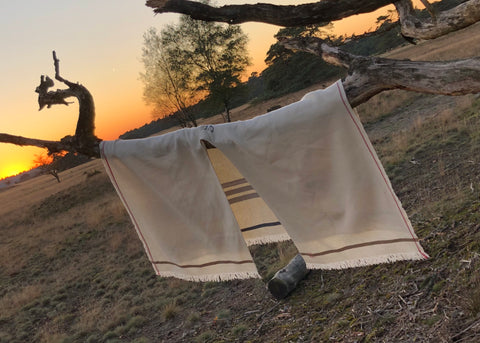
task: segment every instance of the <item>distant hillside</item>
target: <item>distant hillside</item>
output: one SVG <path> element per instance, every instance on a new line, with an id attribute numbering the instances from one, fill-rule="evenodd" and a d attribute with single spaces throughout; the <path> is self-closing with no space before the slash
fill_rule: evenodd
<path id="1" fill-rule="evenodd" d="M 0 190 L 13 186 L 21 182 L 23 182 L 44 174 L 46 173 L 45 167 L 38 167 L 19 174 L 15 176 L 10 177 L 0 180 Z M 66 155 L 56 161 L 53 168 L 58 172 L 64 171 L 75 167 L 90 161 L 90 158 L 80 154 L 67 153 Z"/>
<path id="2" fill-rule="evenodd" d="M 9 187 L 11 187 L 20 182 L 25 181 L 32 178 L 42 174 L 43 172 L 40 168 L 36 168 L 29 171 L 24 172 L 17 175 L 5 178 L 1 180 L 0 181 L 0 190 L 5 189 Z"/>

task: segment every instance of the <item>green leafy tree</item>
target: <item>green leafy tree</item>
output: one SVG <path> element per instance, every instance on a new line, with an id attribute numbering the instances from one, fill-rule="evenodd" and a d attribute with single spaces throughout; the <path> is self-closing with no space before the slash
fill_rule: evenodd
<path id="1" fill-rule="evenodd" d="M 145 96 L 150 102 L 157 103 L 162 99 L 158 92 L 166 94 L 165 83 L 174 79 L 180 94 L 184 94 L 186 99 L 198 102 L 199 98 L 207 96 L 211 99 L 222 104 L 225 110 L 225 120 L 230 122 L 230 112 L 235 91 L 241 84 L 242 75 L 249 64 L 249 58 L 246 51 L 247 37 L 238 25 L 230 25 L 194 20 L 187 16 L 181 16 L 179 23 L 175 25 L 169 25 L 159 33 L 152 29 L 146 33 L 144 55 L 145 72 L 146 89 Z M 190 106 L 192 102 L 183 101 Z M 164 77 L 169 73 L 173 77 Z"/>
<path id="2" fill-rule="evenodd" d="M 278 42 L 270 46 L 265 61 L 268 67 L 261 73 L 265 83 L 266 98 L 281 95 L 307 87 L 317 82 L 339 76 L 341 72 L 340 68 L 335 67 L 328 64 L 319 57 L 309 53 L 289 50 Z M 318 37 L 326 39 L 339 39 L 330 32 L 332 28 L 332 24 L 321 24 L 316 25 L 282 28 L 276 33 L 275 37 Z"/>
<path id="3" fill-rule="evenodd" d="M 163 33 L 158 33 L 156 29 L 151 28 L 144 35 L 144 43 L 142 60 L 144 65 L 145 71 L 141 76 L 144 86 L 144 98 L 148 104 L 153 104 L 155 107 L 155 112 L 157 116 L 162 117 L 172 114 L 178 121 L 182 127 L 193 126 L 197 126 L 195 116 L 190 107 L 198 101 L 198 93 L 195 89 L 195 79 L 192 69 L 184 64 L 178 63 L 175 54 L 171 51 L 171 47 L 167 46 L 164 42 Z"/>

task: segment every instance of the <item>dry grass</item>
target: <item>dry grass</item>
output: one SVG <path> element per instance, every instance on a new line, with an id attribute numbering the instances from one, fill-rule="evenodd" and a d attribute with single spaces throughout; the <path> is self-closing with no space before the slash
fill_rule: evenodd
<path id="1" fill-rule="evenodd" d="M 0 318 L 8 317 L 17 312 L 21 308 L 27 304 L 40 297 L 42 293 L 44 286 L 36 284 L 26 286 L 19 290 L 12 290 L 4 295 L 0 300 L 0 307 L 2 310 L 0 313 Z"/>
<path id="2" fill-rule="evenodd" d="M 107 322 L 110 313 L 106 312 L 105 308 L 98 302 L 87 304 L 79 310 L 79 320 L 75 324 L 75 329 L 81 331 L 86 332 L 90 332 L 96 329 L 100 329 L 104 330 L 108 327 L 98 327 L 103 323 Z"/>
<path id="3" fill-rule="evenodd" d="M 177 301 L 174 300 L 164 306 L 162 310 L 162 316 L 164 320 L 170 320 L 176 317 L 180 311 L 181 309 L 179 305 L 178 306 Z"/>
<path id="4" fill-rule="evenodd" d="M 406 102 L 414 97 L 414 94 L 405 91 L 399 90 L 393 90 L 384 92 L 374 97 L 367 102 L 357 107 L 356 109 L 364 124 L 367 123 L 376 121 L 380 118 L 390 113 L 399 106 Z"/>
<path id="5" fill-rule="evenodd" d="M 52 176 L 47 175 L 43 175 L 21 183 L 7 190 L 0 193 L 0 202 L 2 205 L 0 208 L 0 217 L 18 209 L 21 209 L 37 203 L 47 197 L 68 189 L 85 181 L 86 177 L 86 173 L 90 173 L 94 170 L 103 170 L 102 162 L 98 159 L 93 161 L 59 173 L 62 182 L 58 183 Z M 28 193 L 28 197 L 24 196 Z"/>
<path id="6" fill-rule="evenodd" d="M 65 341 L 68 337 L 68 336 L 69 335 L 62 331 L 58 324 L 52 323 L 46 323 L 39 331 L 39 343 L 61 343 Z"/>
<path id="7" fill-rule="evenodd" d="M 480 55 L 480 23 L 476 23 L 467 29 L 454 32 L 448 35 L 436 39 L 432 41 L 425 41 L 421 42 L 416 45 L 408 45 L 384 54 L 385 57 L 398 59 L 427 60 L 443 60 L 467 58 Z"/>

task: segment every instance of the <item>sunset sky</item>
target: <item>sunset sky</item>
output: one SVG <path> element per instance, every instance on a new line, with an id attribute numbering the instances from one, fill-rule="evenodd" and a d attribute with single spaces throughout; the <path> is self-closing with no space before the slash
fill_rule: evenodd
<path id="1" fill-rule="evenodd" d="M 154 15 L 152 9 L 145 7 L 145 0 L 87 0 L 77 1 L 55 0 L 25 0 L 20 2 L 12 1 L 2 1 L 0 7 L 0 43 L 2 47 L 0 54 L 0 132 L 41 139 L 56 140 L 74 132 L 78 113 L 78 106 L 76 102 L 67 107 L 58 105 L 38 111 L 37 95 L 34 91 L 39 83 L 41 74 L 54 78 L 52 50 L 56 50 L 60 63 L 60 72 L 64 78 L 74 82 L 79 82 L 88 88 L 94 97 L 96 108 L 96 135 L 103 139 L 114 139 L 126 131 L 152 121 L 151 110 L 142 99 L 143 86 L 138 77 L 143 68 L 141 61 L 143 34 L 149 27 L 162 28 L 165 24 L 174 23 L 178 16 L 174 14 Z M 261 71 L 264 67 L 263 61 L 269 47 L 274 41 L 273 36 L 280 27 L 256 23 L 249 23 L 241 25 L 249 37 L 249 53 L 254 64 L 248 71 Z M 34 155 L 44 153 L 42 149 L 23 147 L 0 143 L 0 178 L 15 174 L 31 168 Z M 342 28 L 342 32 L 362 32 L 374 27 L 375 20 L 381 13 L 377 12 L 363 17 L 356 16 L 351 20 L 336 26 Z M 275 0 L 274 4 L 298 4 L 309 1 Z M 224 1 L 216 2 L 220 5 L 230 3 L 255 3 L 259 1 Z M 63 84 L 56 82 L 54 88 L 66 88 Z"/>

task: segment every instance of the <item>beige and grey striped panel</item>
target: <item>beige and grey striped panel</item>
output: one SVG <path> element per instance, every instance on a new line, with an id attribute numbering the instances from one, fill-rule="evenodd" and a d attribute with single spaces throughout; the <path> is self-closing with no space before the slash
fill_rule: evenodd
<path id="1" fill-rule="evenodd" d="M 244 237 L 248 245 L 282 241 L 290 239 L 282 225 L 267 205 L 255 190 L 221 151 L 216 148 L 210 148 L 206 151 L 227 198 Z"/>

